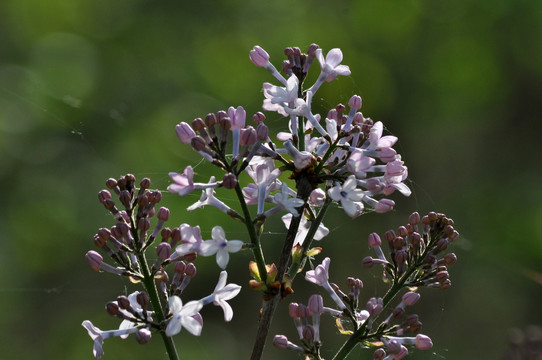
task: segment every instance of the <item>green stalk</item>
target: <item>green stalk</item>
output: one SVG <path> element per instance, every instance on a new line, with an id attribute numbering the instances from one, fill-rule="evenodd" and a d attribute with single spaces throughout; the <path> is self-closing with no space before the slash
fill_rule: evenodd
<path id="1" fill-rule="evenodd" d="M 142 281 L 148 294 L 157 319 L 157 322 L 161 324 L 165 319 L 162 307 L 154 280 L 149 270 L 147 262 L 144 253 L 139 253 L 138 257 L 143 275 L 143 279 Z M 170 360 L 178 360 L 179 358 L 172 338 L 167 336 L 164 330 L 161 330 L 160 333 Z"/>
<path id="2" fill-rule="evenodd" d="M 383 298 L 383 312 L 403 287 L 408 278 L 418 269 L 431 247 L 427 246 L 422 255 L 418 259 L 418 261 L 405 272 L 400 278 L 388 291 Z M 343 345 L 338 352 L 333 358 L 333 360 L 343 360 L 359 342 L 365 331 L 367 322 L 365 322 L 359 329 L 355 331 Z M 378 315 L 373 318 L 373 323 L 378 317 Z"/>
<path id="3" fill-rule="evenodd" d="M 252 250 L 260 275 L 260 280 L 267 284 L 267 274 L 266 265 L 259 237 L 256 232 L 248 207 L 246 203 L 241 189 L 238 183 L 235 188 L 236 193 L 240 204 L 242 209 L 245 220 L 245 225 L 247 229 L 251 242 L 253 246 L 251 250 Z"/>

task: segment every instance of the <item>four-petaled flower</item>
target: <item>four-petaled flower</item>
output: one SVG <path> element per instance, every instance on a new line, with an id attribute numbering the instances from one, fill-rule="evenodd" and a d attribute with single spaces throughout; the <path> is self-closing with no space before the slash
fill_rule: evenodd
<path id="1" fill-rule="evenodd" d="M 362 199 L 364 195 L 362 190 L 357 188 L 356 178 L 355 175 L 350 175 L 347 179 L 342 186 L 338 183 L 332 188 L 328 190 L 328 193 L 333 200 L 341 203 L 341 205 L 347 214 L 352 217 L 357 216 L 359 211 L 356 203 Z"/>
<path id="2" fill-rule="evenodd" d="M 317 58 L 320 63 L 321 67 L 321 71 L 326 75 L 325 81 L 329 82 L 335 79 L 338 75 L 347 76 L 351 74 L 349 67 L 345 65 L 340 65 L 343 59 L 343 55 L 341 49 L 335 48 L 329 51 L 326 56 L 325 61 L 324 59 L 322 49 L 317 49 L 315 53 Z"/>
<path id="3" fill-rule="evenodd" d="M 167 336 L 173 336 L 179 333 L 183 327 L 189 332 L 196 336 L 200 336 L 202 329 L 202 324 L 193 316 L 196 316 L 203 305 L 200 301 L 191 301 L 184 305 L 179 297 L 174 295 L 168 298 L 169 309 L 173 317 L 170 319 L 165 332 Z"/>
<path id="4" fill-rule="evenodd" d="M 226 271 L 221 271 L 218 282 L 212 294 L 200 300 L 200 302 L 204 305 L 212 302 L 214 305 L 219 306 L 223 309 L 224 313 L 224 321 L 229 322 L 233 317 L 233 310 L 231 306 L 227 303 L 227 300 L 230 300 L 236 296 L 241 290 L 241 286 L 234 284 L 226 284 L 227 279 L 227 275 L 228 275 Z"/>
<path id="5" fill-rule="evenodd" d="M 203 256 L 208 256 L 216 254 L 216 260 L 218 265 L 223 269 L 225 269 L 229 261 L 229 252 L 233 253 L 237 252 L 242 248 L 243 242 L 239 240 L 232 240 L 228 241 L 225 236 L 225 233 L 222 227 L 216 225 L 212 230 L 212 240 L 206 240 L 201 243 L 199 253 Z"/>
<path id="6" fill-rule="evenodd" d="M 176 193 L 181 196 L 185 196 L 194 190 L 195 186 L 193 180 L 194 172 L 192 166 L 188 166 L 184 169 L 183 174 L 176 173 L 174 172 L 170 172 L 169 175 L 174 182 L 174 184 L 170 184 L 167 189 L 172 193 Z"/>

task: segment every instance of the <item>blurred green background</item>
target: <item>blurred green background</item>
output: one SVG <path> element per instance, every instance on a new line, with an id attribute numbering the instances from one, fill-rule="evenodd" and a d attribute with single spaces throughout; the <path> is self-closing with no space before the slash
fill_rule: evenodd
<path id="1" fill-rule="evenodd" d="M 314 41 L 325 50 L 340 47 L 353 74 L 322 86 L 313 106 L 323 112 L 356 94 L 363 96 L 363 115 L 382 121 L 400 140 L 397 148 L 408 165 L 413 195 L 406 200 L 395 194 L 396 211 L 384 215 L 368 214 L 352 221 L 335 208 L 324 221 L 333 233 L 321 242 L 325 256 L 331 256 L 332 280 L 342 285 L 349 274 L 365 281 L 364 299 L 380 294 L 379 271 L 362 269 L 360 260 L 369 253 L 365 240 L 371 231 L 381 232 L 405 223 L 410 212 L 440 211 L 453 218 L 461 237 L 454 247 L 460 261 L 450 269 L 453 286 L 445 291 L 424 289 L 415 308 L 435 345 L 431 352 L 415 352 L 413 359 L 499 359 L 507 347 L 507 329 L 542 323 L 542 193 L 541 186 L 542 2 L 537 0 L 447 1 L 436 0 L 276 1 L 180 1 L 106 0 L 78 1 L 3 0 L 0 4 L 0 184 L 3 190 L 0 202 L 0 359 L 90 359 L 92 343 L 80 323 L 87 318 L 103 329 L 116 328 L 118 321 L 104 313 L 104 303 L 134 289 L 129 282 L 110 275 L 91 272 L 83 258 L 97 229 L 114 223 L 95 197 L 107 178 L 132 173 L 138 178 L 151 177 L 154 188 L 165 190 L 169 182 L 168 171 L 180 171 L 188 164 L 196 165 L 198 181 L 206 181 L 213 169 L 176 139 L 174 125 L 232 106 L 244 105 L 249 115 L 261 109 L 263 82 L 277 82 L 264 70 L 251 65 L 247 53 L 256 43 L 267 49 L 275 66 L 280 67 L 284 46 L 308 47 Z M 196 338 L 184 332 L 175 339 L 184 359 L 245 359 L 250 354 L 260 297 L 246 287 L 232 303 L 235 313 L 232 323 L 224 325 L 220 308 L 205 307 L 203 336 Z M 214 209 L 187 214 L 184 209 L 199 197 L 195 195 L 183 199 L 164 193 L 163 204 L 172 209 L 170 228 L 185 222 L 201 226 L 206 239 L 213 225 L 222 224 L 229 238 L 248 239 L 237 225 Z M 165 358 L 160 337 L 155 337 L 148 346 L 138 346 L 134 339 L 105 341 L 105 359 Z M 212 258 L 198 259 L 198 275 L 186 292 L 186 301 L 207 295 L 214 288 L 219 271 Z M 231 282 L 247 285 L 249 254 L 235 254 L 228 268 Z M 276 253 L 285 230 L 278 219 L 268 229 L 264 245 L 271 255 Z M 295 338 L 295 330 L 283 304 L 270 331 Z M 329 359 L 342 341 L 327 319 L 323 355 Z M 300 280 L 290 301 L 305 302 L 316 288 Z M 285 121 L 269 113 L 267 123 L 274 132 L 284 128 Z M 269 346 L 265 358 L 296 357 Z M 370 359 L 373 354 L 357 350 L 351 358 Z M 230 193 L 221 193 L 226 200 L 234 200 Z"/>

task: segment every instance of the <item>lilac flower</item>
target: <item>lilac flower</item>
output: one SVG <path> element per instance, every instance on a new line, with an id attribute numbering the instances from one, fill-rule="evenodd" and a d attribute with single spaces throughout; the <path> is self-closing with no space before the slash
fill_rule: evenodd
<path id="1" fill-rule="evenodd" d="M 241 286 L 234 284 L 226 284 L 227 278 L 227 271 L 221 271 L 218 282 L 212 294 L 200 300 L 203 306 L 204 305 L 211 303 L 222 308 L 224 312 L 224 321 L 229 322 L 233 317 L 233 310 L 231 306 L 226 302 L 234 297 L 241 291 Z"/>
<path id="2" fill-rule="evenodd" d="M 201 244 L 199 253 L 203 256 L 208 256 L 216 254 L 216 260 L 218 265 L 223 269 L 225 269 L 229 261 L 229 253 L 233 253 L 237 252 L 242 248 L 243 242 L 239 240 L 232 240 L 228 241 L 225 236 L 225 233 L 222 227 L 216 225 L 212 230 L 212 240 L 206 240 Z"/>
<path id="3" fill-rule="evenodd" d="M 187 224 L 181 224 L 180 229 L 182 244 L 176 247 L 175 254 L 170 258 L 172 259 L 194 252 L 198 252 L 200 248 L 202 242 L 201 231 L 199 226 L 193 227 Z"/>
<path id="4" fill-rule="evenodd" d="M 305 279 L 310 282 L 323 287 L 338 306 L 342 310 L 347 309 L 343 302 L 335 292 L 329 283 L 329 270 L 330 258 L 326 257 L 322 262 L 322 264 L 318 265 L 314 270 L 310 270 L 306 272 Z"/>
<path id="5" fill-rule="evenodd" d="M 354 174 L 357 178 L 362 179 L 367 176 L 367 172 L 375 163 L 377 161 L 373 158 L 365 155 L 361 149 L 354 149 L 351 154 L 347 161 L 347 169 Z"/>
<path id="6" fill-rule="evenodd" d="M 100 359 L 104 354 L 103 348 L 103 344 L 104 340 L 111 337 L 128 335 L 132 333 L 136 333 L 139 329 L 138 327 L 133 327 L 124 329 L 104 331 L 94 326 L 91 321 L 85 320 L 81 325 L 87 330 L 89 335 L 94 342 L 93 347 L 93 354 L 96 359 Z"/>
<path id="7" fill-rule="evenodd" d="M 269 62 L 270 55 L 262 48 L 259 46 L 254 46 L 253 51 L 252 49 L 249 53 L 249 57 L 252 63 L 259 67 L 265 67 Z"/>
<path id="8" fill-rule="evenodd" d="M 383 130 L 383 123 L 379 121 L 372 126 L 370 131 L 368 139 L 370 143 L 367 150 L 374 150 L 378 149 L 389 148 L 393 146 L 397 141 L 397 137 L 393 136 L 382 136 Z"/>
<path id="9" fill-rule="evenodd" d="M 233 140 L 233 147 L 232 156 L 235 157 L 237 156 L 239 151 L 240 135 L 241 128 L 245 127 L 246 117 L 246 112 L 242 106 L 238 106 L 236 109 L 233 107 L 229 107 L 228 111 L 228 115 L 231 121 L 231 128 Z"/>
<path id="10" fill-rule="evenodd" d="M 257 202 L 258 206 L 257 213 L 262 215 L 264 208 L 264 203 L 270 192 L 276 190 L 277 180 L 281 173 L 279 169 L 274 169 L 274 163 L 272 159 L 267 159 L 267 160 L 252 167 L 247 167 L 246 171 L 256 184 L 257 190 Z M 254 197 L 253 191 L 249 188 L 244 188 L 243 191 L 247 196 L 245 189 Z"/>
<path id="11" fill-rule="evenodd" d="M 314 156 L 310 153 L 306 151 L 300 151 L 294 146 L 290 140 L 288 140 L 283 144 L 285 149 L 287 150 L 289 154 L 293 159 L 295 168 L 300 170 L 305 168 L 311 164 L 314 160 Z"/>
<path id="12" fill-rule="evenodd" d="M 338 183 L 332 188 L 328 190 L 328 193 L 333 200 L 341 203 L 341 205 L 347 214 L 352 217 L 358 215 L 358 209 L 356 206 L 356 202 L 358 202 L 362 199 L 364 195 L 362 189 L 357 189 L 357 185 L 356 180 L 354 175 L 350 175 L 347 179 L 342 186 Z"/>
<path id="13" fill-rule="evenodd" d="M 187 331 L 196 336 L 200 336 L 202 329 L 202 324 L 192 316 L 196 316 L 203 305 L 200 301 L 193 301 L 189 302 L 183 306 L 182 300 L 176 295 L 169 297 L 168 302 L 170 311 L 172 315 L 165 332 L 167 336 L 173 336 L 177 334 L 185 327 Z"/>
<path id="14" fill-rule="evenodd" d="M 308 221 L 305 216 L 301 216 L 300 224 L 294 242 L 293 246 L 298 245 L 303 245 L 303 243 L 312 223 L 312 222 Z M 320 240 L 324 237 L 329 234 L 329 229 L 324 226 L 321 222 L 314 236 L 314 240 Z M 291 214 L 286 214 L 281 218 L 286 227 L 289 228 L 293 215 Z"/>
<path id="15" fill-rule="evenodd" d="M 280 114 L 286 117 L 289 114 L 284 110 L 284 106 L 292 107 L 295 101 L 298 97 L 298 93 L 299 79 L 293 74 L 288 80 L 285 87 L 275 86 L 269 83 L 264 83 L 263 88 L 265 99 L 263 103 L 263 109 L 269 111 L 276 111 Z"/>
<path id="16" fill-rule="evenodd" d="M 190 125 L 185 122 L 181 122 L 180 124 L 176 125 L 175 131 L 180 140 L 183 144 L 190 144 L 192 139 L 196 136 L 195 132 L 194 131 Z"/>
<path id="17" fill-rule="evenodd" d="M 187 208 L 188 211 L 192 211 L 198 208 L 203 208 L 207 205 L 215 207 L 225 213 L 229 213 L 230 207 L 225 204 L 221 201 L 215 197 L 215 192 L 213 187 L 208 187 L 202 191 L 202 195 L 198 201 Z M 215 183 L 215 178 L 216 177 L 212 176 L 208 184 L 211 185 Z"/>
<path id="18" fill-rule="evenodd" d="M 183 174 L 172 172 L 168 174 L 174 182 L 174 184 L 170 184 L 167 189 L 173 193 L 177 193 L 180 197 L 188 194 L 194 190 L 194 185 L 193 178 L 194 174 L 192 166 L 188 166 L 184 169 Z"/>
<path id="19" fill-rule="evenodd" d="M 345 65 L 340 65 L 343 59 L 343 55 L 341 49 L 335 48 L 329 51 L 326 56 L 325 61 L 324 59 L 322 49 L 317 49 L 315 53 L 317 58 L 320 63 L 321 67 L 321 72 L 326 75 L 325 81 L 330 82 L 335 79 L 338 75 L 347 76 L 351 74 L 349 67 Z"/>
<path id="20" fill-rule="evenodd" d="M 277 193 L 273 197 L 274 202 L 278 204 L 278 206 L 269 210 L 264 213 L 267 218 L 278 211 L 283 209 L 289 212 L 294 216 L 300 216 L 296 208 L 301 206 L 305 203 L 303 200 L 296 197 L 289 197 L 289 193 L 290 191 L 286 183 L 283 182 L 281 192 Z"/>

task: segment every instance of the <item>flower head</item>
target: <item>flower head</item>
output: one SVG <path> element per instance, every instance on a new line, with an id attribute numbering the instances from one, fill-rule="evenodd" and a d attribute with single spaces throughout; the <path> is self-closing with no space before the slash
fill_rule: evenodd
<path id="1" fill-rule="evenodd" d="M 234 284 L 226 284 L 227 278 L 227 271 L 222 271 L 219 276 L 219 280 L 212 294 L 207 297 L 200 300 L 203 305 L 212 302 L 217 306 L 219 306 L 223 309 L 224 313 L 224 321 L 229 322 L 233 317 L 233 310 L 227 301 L 235 297 L 241 290 L 241 286 Z"/>
<path id="2" fill-rule="evenodd" d="M 174 296 L 169 297 L 168 302 L 171 314 L 173 315 L 168 324 L 165 332 L 167 336 L 173 336 L 179 333 L 182 329 L 184 327 L 187 331 L 196 336 L 200 336 L 202 329 L 202 324 L 195 318 L 193 316 L 197 315 L 203 305 L 198 301 L 191 301 L 184 305 L 179 297 L 174 295 Z"/>
<path id="3" fill-rule="evenodd" d="M 208 256 L 216 254 L 216 260 L 218 265 L 223 269 L 225 269 L 229 261 L 229 253 L 233 253 L 237 252 L 242 248 L 243 242 L 239 240 L 232 240 L 228 241 L 225 236 L 225 233 L 222 227 L 216 225 L 212 230 L 212 240 L 206 240 L 201 244 L 199 253 L 204 256 Z"/>

